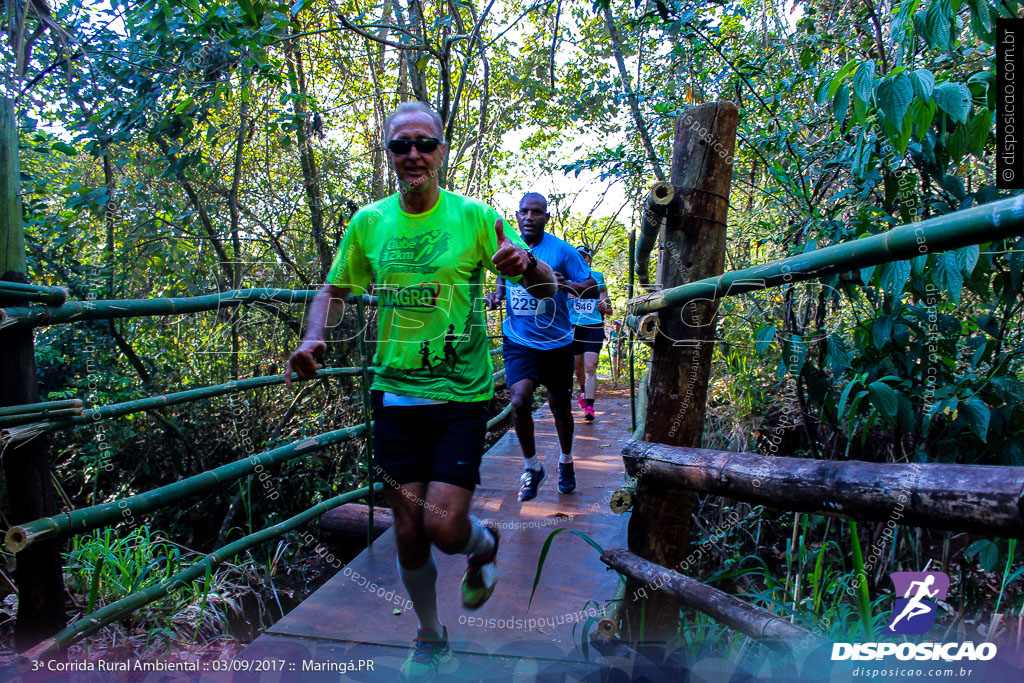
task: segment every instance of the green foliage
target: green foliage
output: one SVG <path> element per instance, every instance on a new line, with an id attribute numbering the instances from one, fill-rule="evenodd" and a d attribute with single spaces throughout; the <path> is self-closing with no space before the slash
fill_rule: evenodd
<path id="1" fill-rule="evenodd" d="M 82 613 L 88 614 L 127 595 L 159 583 L 191 564 L 176 547 L 161 539 L 160 534 L 151 532 L 148 527 L 143 526 L 122 535 L 109 528 L 74 537 L 66 557 L 66 582 L 71 594 L 86 598 Z M 226 632 L 228 611 L 238 609 L 231 598 L 233 569 L 185 586 L 180 590 L 135 612 L 128 627 L 129 634 L 138 626 L 151 635 L 172 639 L 197 638 L 201 627 L 204 636 Z"/>

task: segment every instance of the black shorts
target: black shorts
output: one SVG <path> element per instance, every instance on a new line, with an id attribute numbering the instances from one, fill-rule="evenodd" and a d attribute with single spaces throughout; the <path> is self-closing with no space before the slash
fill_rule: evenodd
<path id="1" fill-rule="evenodd" d="M 374 427 L 373 435 L 375 480 L 383 482 L 386 487 L 415 482 L 442 482 L 462 487 L 471 491 L 480 483 L 479 469 L 485 443 L 488 401 L 468 402 L 450 402 L 443 404 L 416 406 L 383 406 L 383 391 L 372 391 L 372 400 Z"/>
<path id="2" fill-rule="evenodd" d="M 503 341 L 503 357 L 505 365 L 507 386 L 511 387 L 518 382 L 527 379 L 533 379 L 535 383 L 544 385 L 553 398 L 571 398 L 573 386 L 574 362 L 571 344 L 548 350 L 542 350 L 524 346 L 510 342 L 506 337 Z"/>
<path id="3" fill-rule="evenodd" d="M 580 355 L 586 352 L 600 353 L 605 337 L 605 333 L 604 324 L 598 325 L 584 325 L 574 326 L 574 339 L 572 345 L 574 355 Z"/>

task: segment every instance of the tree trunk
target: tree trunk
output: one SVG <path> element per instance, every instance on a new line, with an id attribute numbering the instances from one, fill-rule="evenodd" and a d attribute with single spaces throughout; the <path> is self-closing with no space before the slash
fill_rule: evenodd
<path id="1" fill-rule="evenodd" d="M 310 213 L 311 228 L 318 256 L 320 281 L 325 282 L 333 258 L 324 236 L 323 227 L 323 203 L 315 156 L 311 148 L 307 129 L 310 122 L 306 99 L 307 95 L 303 65 L 298 44 L 291 39 L 284 41 L 289 82 L 293 93 L 296 114 L 303 122 L 297 127 L 296 134 L 299 157 L 307 203 Z M 292 32 L 297 32 L 293 25 Z"/>
<path id="2" fill-rule="evenodd" d="M 632 88 L 628 71 L 625 64 L 620 37 L 610 7 L 610 3 L 603 6 L 603 11 L 609 36 L 619 73 L 623 91 L 627 97 L 638 134 L 652 166 L 654 174 L 658 181 L 665 180 L 664 174 L 651 140 L 647 127 L 643 120 L 639 106 L 639 100 Z"/>
<path id="3" fill-rule="evenodd" d="M 735 106 L 727 101 L 696 107 L 677 119 L 673 155 L 672 184 L 679 199 L 666 216 L 663 240 L 665 247 L 659 266 L 667 288 L 721 274 L 724 267 L 726 220 L 737 115 Z M 652 355 L 645 421 L 642 428 L 645 441 L 678 446 L 700 447 L 703 435 L 707 392 L 715 332 L 716 303 L 705 300 L 659 313 L 661 323 Z M 675 568 L 686 560 L 693 494 L 674 483 L 640 475 L 628 532 L 629 549 L 640 557 L 666 567 Z M 660 595 L 646 601 L 644 631 L 647 642 L 667 642 L 676 636 L 680 604 Z M 633 638 L 639 639 L 642 601 L 628 601 L 624 615 Z M 626 587 L 629 595 L 639 587 L 634 582 Z"/>
<path id="4" fill-rule="evenodd" d="M 38 545 L 16 559 L 15 580 L 18 590 L 18 607 L 14 634 L 15 646 L 20 652 L 61 630 L 65 624 L 63 575 L 58 541 L 52 540 Z M 8 99 L 0 99 L 0 280 L 28 283 L 26 252 L 21 211 L 18 141 L 13 102 Z M 3 456 L 3 469 L 9 505 L 9 522 L 14 525 L 57 513 L 50 471 L 50 457 L 47 437 L 40 437 L 19 445 L 8 445 Z M 0 406 L 12 406 L 39 402 L 39 394 L 34 355 L 33 328 L 0 330 Z"/>
<path id="5" fill-rule="evenodd" d="M 232 289 L 236 290 L 240 288 L 243 265 L 242 245 L 240 235 L 240 215 L 238 197 L 241 178 L 244 147 L 247 135 L 247 120 L 249 105 L 248 100 L 243 100 L 240 106 L 239 115 L 239 125 L 234 155 L 232 183 L 228 196 L 229 214 L 232 239 L 234 264 L 233 269 Z M 232 379 L 238 379 L 239 373 L 240 340 L 239 327 L 239 308 L 231 311 L 231 340 L 232 346 L 231 367 Z"/>

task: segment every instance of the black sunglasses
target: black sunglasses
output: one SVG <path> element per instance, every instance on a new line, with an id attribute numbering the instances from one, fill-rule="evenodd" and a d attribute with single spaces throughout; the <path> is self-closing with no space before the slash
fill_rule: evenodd
<path id="1" fill-rule="evenodd" d="M 429 154 L 436 150 L 441 143 L 441 140 L 437 138 L 420 138 L 415 140 L 397 139 L 391 140 L 387 145 L 387 149 L 395 154 L 404 155 L 409 154 L 413 145 L 422 154 Z"/>

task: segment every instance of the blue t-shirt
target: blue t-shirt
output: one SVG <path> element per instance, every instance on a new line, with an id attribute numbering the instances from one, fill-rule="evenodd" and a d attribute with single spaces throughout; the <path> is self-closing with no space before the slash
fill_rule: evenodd
<path id="1" fill-rule="evenodd" d="M 540 300 L 534 297 L 520 284 L 513 284 L 506 281 L 506 317 L 503 324 L 503 336 L 513 343 L 537 349 L 545 350 L 557 348 L 570 344 L 573 339 L 572 325 L 569 320 L 568 295 L 564 290 L 556 292 L 554 299 Z M 561 273 L 571 282 L 580 282 L 590 277 L 591 271 L 582 257 L 573 246 L 549 233 L 543 233 L 540 243 L 532 248 L 537 258 L 548 264 L 552 270 Z"/>
<path id="2" fill-rule="evenodd" d="M 601 313 L 596 307 L 601 298 L 571 298 L 569 301 L 569 312 L 571 324 L 575 326 L 582 325 L 599 325 L 603 323 L 603 318 Z M 599 292 L 607 290 L 603 275 L 597 271 L 592 270 L 591 275 L 597 282 Z"/>

